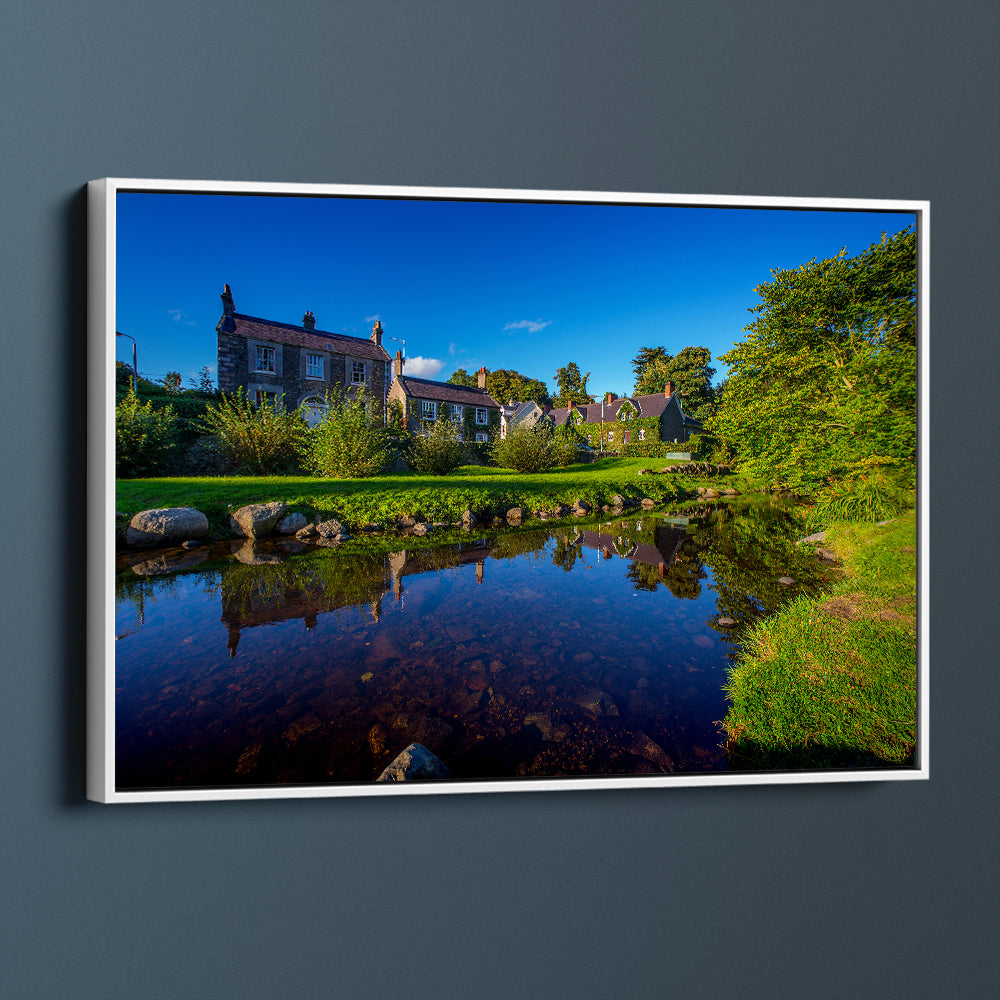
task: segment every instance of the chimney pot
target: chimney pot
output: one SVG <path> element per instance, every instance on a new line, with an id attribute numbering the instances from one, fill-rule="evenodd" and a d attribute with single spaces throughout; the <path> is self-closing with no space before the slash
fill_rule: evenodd
<path id="1" fill-rule="evenodd" d="M 314 314 L 310 311 L 306 311 L 303 317 L 302 324 L 304 328 L 311 331 L 315 330 L 315 324 L 316 322 Z"/>
<path id="2" fill-rule="evenodd" d="M 487 372 L 485 365 L 478 370 L 477 374 L 478 388 L 485 391 Z"/>

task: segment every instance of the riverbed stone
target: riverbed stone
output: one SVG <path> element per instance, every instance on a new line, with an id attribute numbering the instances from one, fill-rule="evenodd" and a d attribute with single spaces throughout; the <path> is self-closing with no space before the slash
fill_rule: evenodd
<path id="1" fill-rule="evenodd" d="M 317 536 L 318 532 L 315 525 L 311 524 L 306 524 L 305 526 L 296 531 L 295 536 L 300 539 L 312 538 Z"/>
<path id="2" fill-rule="evenodd" d="M 467 509 L 461 513 L 460 521 L 463 523 L 472 526 L 478 523 L 476 516 L 471 509 Z"/>
<path id="3" fill-rule="evenodd" d="M 574 504 L 572 510 L 573 514 L 577 516 L 584 516 L 592 512 L 593 508 L 591 504 L 584 500 L 577 500 Z"/>
<path id="4" fill-rule="evenodd" d="M 649 497 L 645 497 L 640 502 L 641 508 L 646 511 L 652 511 L 657 505 L 657 501 Z"/>
<path id="5" fill-rule="evenodd" d="M 450 772 L 446 765 L 432 752 L 419 743 L 412 743 L 407 747 L 390 763 L 376 780 L 380 782 L 395 782 L 442 779 L 450 778 Z"/>
<path id="6" fill-rule="evenodd" d="M 336 539 L 337 536 L 345 534 L 345 529 L 343 524 L 334 518 L 331 518 L 316 525 L 316 531 L 319 536 L 326 539 Z"/>
<path id="7" fill-rule="evenodd" d="M 437 749 L 446 739 L 452 735 L 453 729 L 448 723 L 438 718 L 421 714 L 399 713 L 391 720 L 391 727 L 402 737 L 424 746 Z"/>
<path id="8" fill-rule="evenodd" d="M 288 509 L 288 505 L 282 502 L 274 502 L 265 504 L 253 504 L 242 507 L 233 513 L 230 518 L 230 526 L 236 534 L 250 539 L 266 537 L 274 533 L 275 527 Z"/>
<path id="9" fill-rule="evenodd" d="M 307 526 L 307 519 L 301 512 L 293 512 L 286 515 L 278 521 L 274 532 L 279 535 L 292 535 L 297 533 L 301 529 Z"/>
<path id="10" fill-rule="evenodd" d="M 725 628 L 730 628 L 736 625 L 738 622 L 730 617 L 720 617 L 717 621 L 718 625 Z"/>
<path id="11" fill-rule="evenodd" d="M 414 524 L 412 530 L 414 535 L 421 536 L 425 536 L 433 532 L 433 525 L 425 522 L 419 522 Z"/>
<path id="12" fill-rule="evenodd" d="M 506 511 L 506 517 L 508 521 L 521 521 L 526 513 L 522 507 L 512 507 Z"/>
<path id="13" fill-rule="evenodd" d="M 189 507 L 152 509 L 140 512 L 133 516 L 126 531 L 126 542 L 129 546 L 142 548 L 181 542 L 186 540 L 205 537 L 208 533 L 208 519 L 202 512 Z"/>

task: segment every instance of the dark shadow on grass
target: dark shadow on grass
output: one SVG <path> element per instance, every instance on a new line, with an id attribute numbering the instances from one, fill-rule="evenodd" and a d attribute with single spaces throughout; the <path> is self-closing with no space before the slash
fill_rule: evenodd
<path id="1" fill-rule="evenodd" d="M 912 749 L 903 760 L 890 760 L 878 755 L 861 751 L 856 747 L 840 744 L 815 744 L 804 746 L 779 747 L 742 737 L 730 741 L 727 748 L 731 768 L 736 771 L 801 771 L 843 769 L 891 769 L 896 770 L 915 767 L 915 755 Z"/>

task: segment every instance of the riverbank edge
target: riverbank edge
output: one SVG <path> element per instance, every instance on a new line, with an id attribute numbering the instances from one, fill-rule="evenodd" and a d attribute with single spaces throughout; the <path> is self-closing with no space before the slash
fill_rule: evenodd
<path id="1" fill-rule="evenodd" d="M 916 737 L 916 514 L 912 509 L 886 525 L 833 523 L 827 529 L 823 546 L 842 563 L 843 574 L 828 594 L 813 598 L 800 597 L 781 611 L 753 625 L 741 639 L 739 656 L 724 686 L 730 705 L 720 724 L 734 770 L 786 770 L 913 766 Z"/>

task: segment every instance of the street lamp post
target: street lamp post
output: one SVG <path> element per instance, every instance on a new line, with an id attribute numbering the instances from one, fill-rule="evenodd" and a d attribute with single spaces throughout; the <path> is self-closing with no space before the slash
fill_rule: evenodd
<path id="1" fill-rule="evenodd" d="M 124 337 L 131 340 L 133 344 L 133 392 L 136 396 L 138 392 L 137 349 L 135 339 L 129 335 L 118 331 L 116 331 L 116 337 Z"/>

